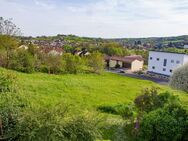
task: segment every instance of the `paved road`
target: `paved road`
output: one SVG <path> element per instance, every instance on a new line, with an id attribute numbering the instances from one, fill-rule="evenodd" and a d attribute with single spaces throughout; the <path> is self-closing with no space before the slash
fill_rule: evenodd
<path id="1" fill-rule="evenodd" d="M 139 79 L 145 80 L 149 80 L 159 84 L 165 85 L 169 85 L 168 84 L 169 81 L 163 79 L 157 78 L 152 78 L 147 76 L 135 74 L 127 73 L 121 73 L 117 70 L 108 70 L 106 71 L 114 73 L 124 76 L 126 76 Z"/>

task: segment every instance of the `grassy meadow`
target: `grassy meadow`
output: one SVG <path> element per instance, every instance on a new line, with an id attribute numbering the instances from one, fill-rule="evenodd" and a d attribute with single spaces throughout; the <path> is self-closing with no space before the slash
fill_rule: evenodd
<path id="1" fill-rule="evenodd" d="M 160 85 L 150 81 L 131 78 L 123 76 L 116 74 L 104 72 L 104 73 L 100 75 L 94 74 L 79 74 L 75 75 L 71 74 L 59 75 L 51 75 L 42 73 L 38 73 L 28 74 L 9 70 L 9 72 L 13 72 L 17 77 L 17 81 L 20 94 L 36 107 L 47 106 L 51 106 L 53 107 L 60 103 L 65 104 L 71 107 L 71 112 L 72 114 L 80 112 L 93 114 L 97 116 L 97 112 L 97 107 L 105 105 L 110 106 L 121 104 L 127 104 L 133 102 L 136 96 L 140 95 L 142 89 L 146 88 L 157 87 L 159 88 L 159 91 L 163 92 L 168 91 L 173 94 L 178 95 L 184 106 L 188 109 L 188 94 L 181 91 L 173 90 L 169 87 Z M 103 127 L 105 127 L 103 135 L 103 139 L 120 140 L 117 138 L 121 138 L 126 137 L 121 126 L 122 121 L 120 116 L 109 114 L 100 114 L 108 119 L 105 122 Z M 4 69 L 0 69 L 0 71 L 6 72 L 8 71 Z"/>
<path id="2" fill-rule="evenodd" d="M 187 106 L 188 100 L 188 94 L 177 90 L 173 90 L 167 86 L 162 86 L 150 81 L 131 78 L 110 73 L 104 73 L 100 75 L 94 74 L 80 74 L 74 75 L 70 74 L 62 75 L 51 75 L 42 73 L 38 73 L 30 74 L 20 73 L 12 71 L 17 75 L 18 79 L 18 86 L 21 92 L 32 101 L 35 103 L 42 104 L 53 105 L 60 102 L 66 103 L 70 105 L 74 105 L 76 108 L 80 109 L 95 110 L 97 106 L 104 105 L 123 104 L 127 104 L 133 101 L 136 96 L 140 94 L 141 90 L 145 88 L 155 87 L 159 87 L 160 91 L 168 91 L 176 95 L 178 95 L 184 105 Z M 7 70 L 1 69 L 2 72 Z"/>

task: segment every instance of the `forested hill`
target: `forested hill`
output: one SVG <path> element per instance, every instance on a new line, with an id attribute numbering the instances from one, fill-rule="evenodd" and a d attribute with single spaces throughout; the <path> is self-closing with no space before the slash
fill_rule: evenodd
<path id="1" fill-rule="evenodd" d="M 156 48 L 171 47 L 181 48 L 182 47 L 186 44 L 188 44 L 188 35 L 183 35 L 181 36 L 164 37 L 156 37 L 140 38 L 123 38 L 111 39 L 111 40 L 119 43 L 125 46 L 144 45 L 150 45 L 156 47 Z"/>

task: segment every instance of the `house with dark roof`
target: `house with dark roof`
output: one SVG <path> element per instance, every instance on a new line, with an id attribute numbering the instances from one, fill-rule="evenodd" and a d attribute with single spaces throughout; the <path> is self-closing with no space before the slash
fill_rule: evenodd
<path id="1" fill-rule="evenodd" d="M 79 57 L 86 56 L 90 55 L 90 53 L 86 50 L 88 49 L 83 48 L 81 51 L 77 50 L 76 50 L 72 53 L 75 55 L 81 56 Z"/>
<path id="2" fill-rule="evenodd" d="M 139 55 L 133 55 L 131 56 L 120 57 L 118 56 L 105 56 L 106 67 L 107 66 L 109 68 L 121 68 L 129 70 L 133 72 L 139 71 L 143 69 L 144 61 L 143 57 Z"/>

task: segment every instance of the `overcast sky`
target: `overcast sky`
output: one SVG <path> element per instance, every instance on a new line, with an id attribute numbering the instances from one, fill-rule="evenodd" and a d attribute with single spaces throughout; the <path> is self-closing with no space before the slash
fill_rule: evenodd
<path id="1" fill-rule="evenodd" d="M 110 38 L 131 37 L 171 36 L 188 34 L 188 0 L 0 0 L 0 16 L 4 17 L 5 19 L 12 18 L 14 23 L 21 28 L 25 36 L 29 36 L 65 34 L 73 34 L 81 36 Z"/>

